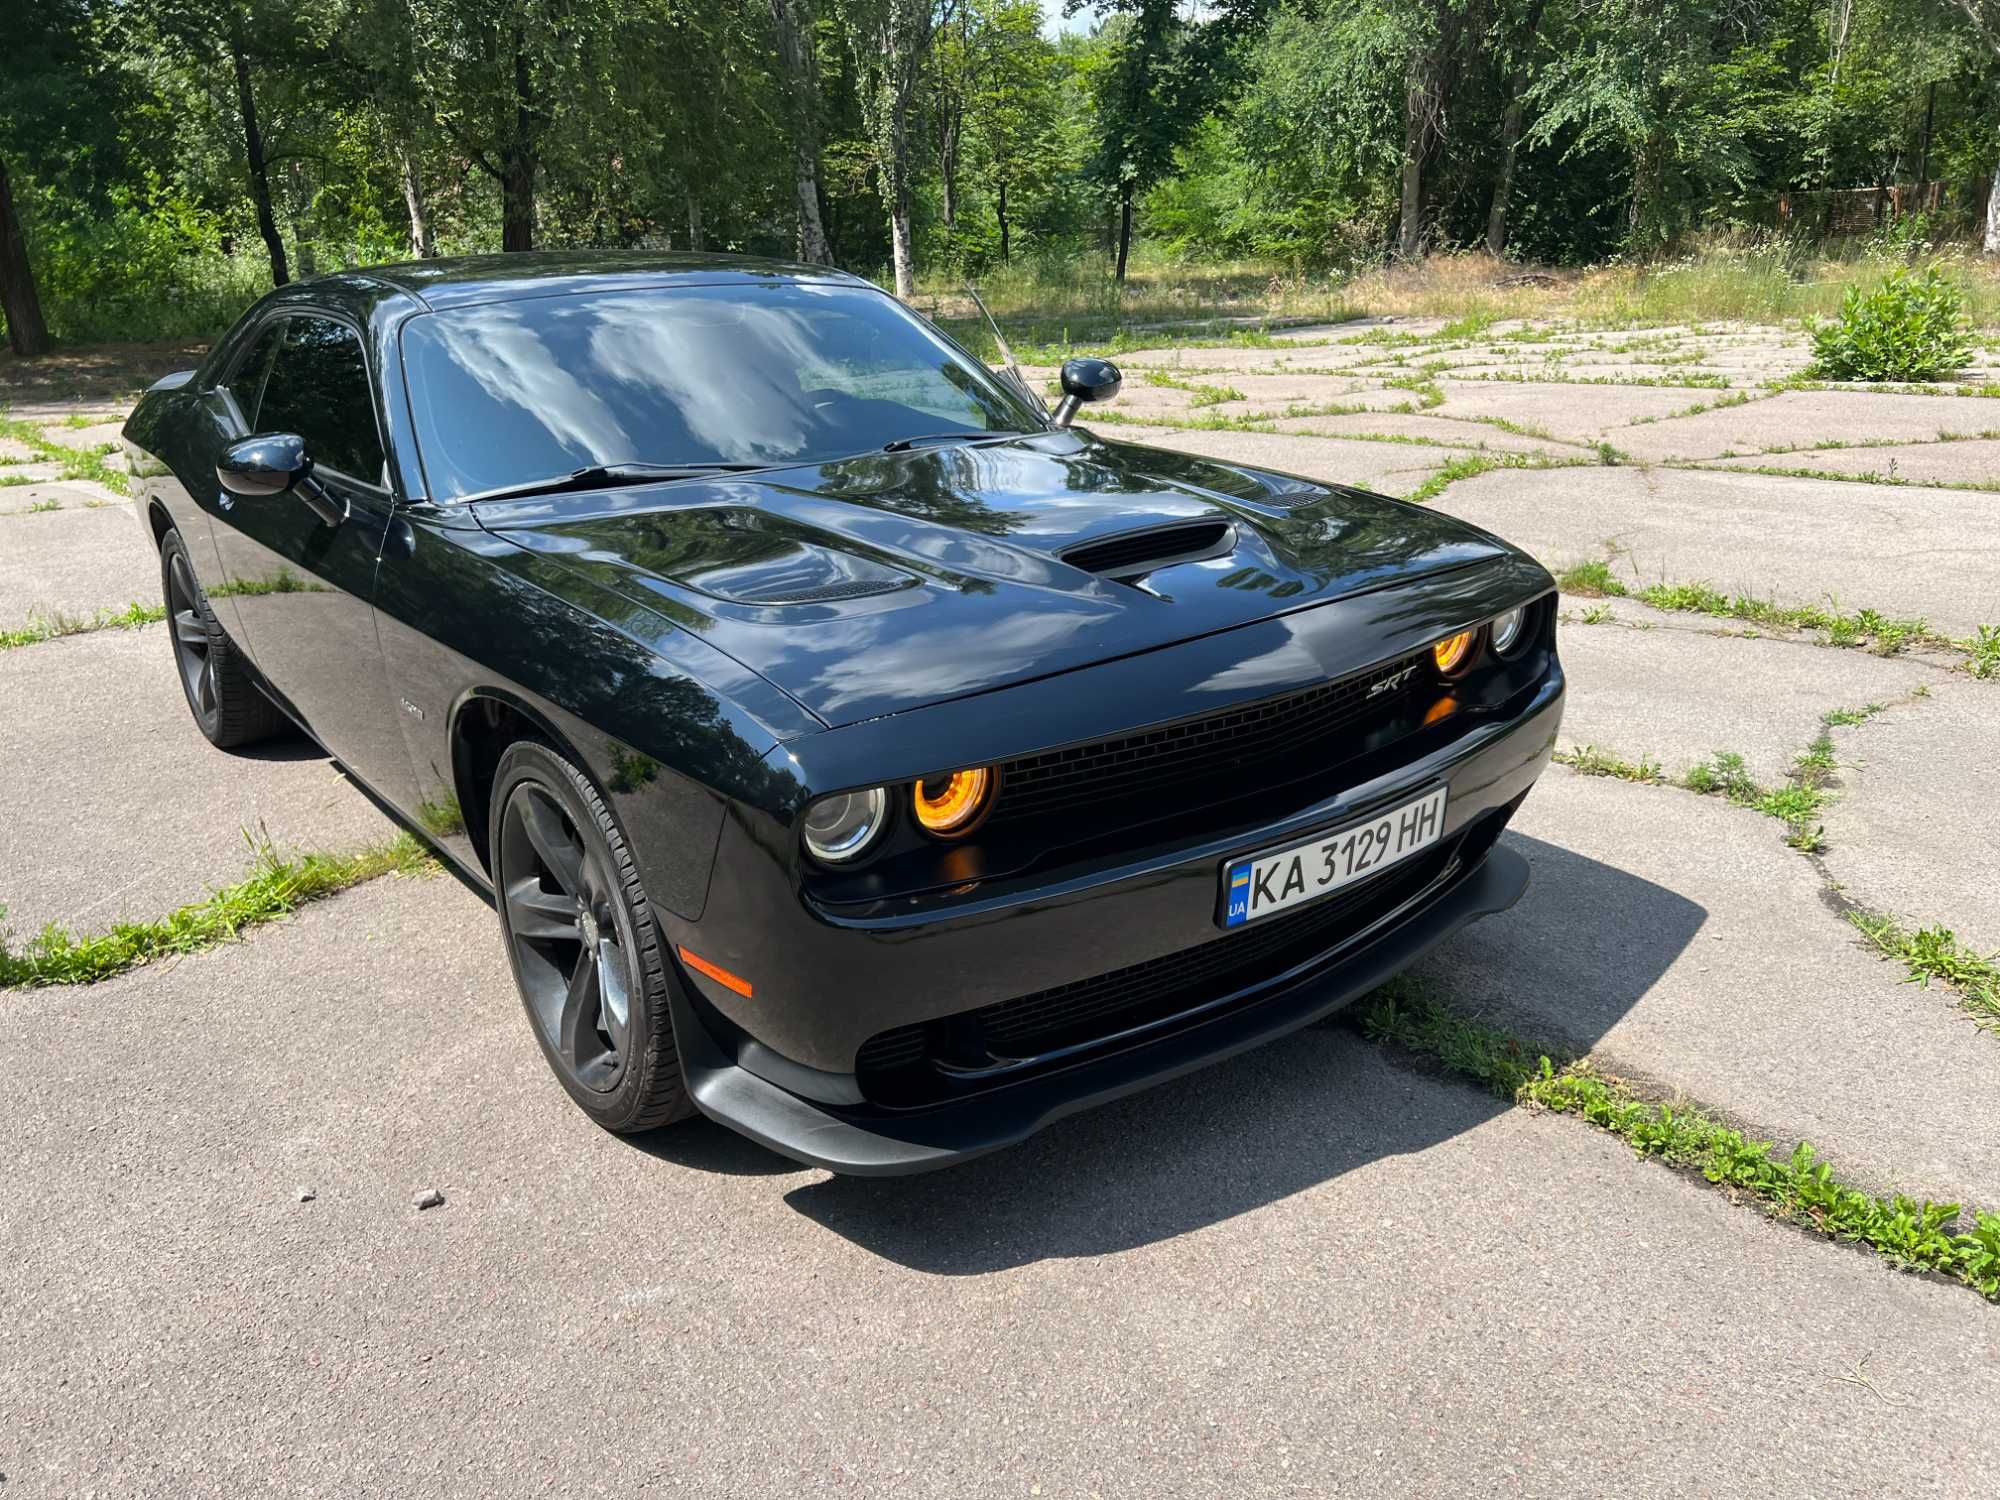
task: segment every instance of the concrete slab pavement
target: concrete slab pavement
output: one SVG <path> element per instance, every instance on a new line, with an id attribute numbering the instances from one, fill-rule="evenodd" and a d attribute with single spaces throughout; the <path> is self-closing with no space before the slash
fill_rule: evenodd
<path id="1" fill-rule="evenodd" d="M 1454 484 L 1436 506 L 1493 530 L 1557 568 L 1616 552 L 1613 568 L 1627 583 L 1695 582 L 1785 603 L 1823 603 L 1831 597 L 1846 609 L 1871 608 L 1891 616 L 1921 618 L 1955 636 L 1970 635 L 1978 624 L 2000 619 L 2000 592 L 1994 560 L 2000 556 L 2000 509 L 1988 497 L 1952 491 L 1697 470 L 1590 467 L 1546 471 L 1500 470 Z"/>
<path id="2" fill-rule="evenodd" d="M 1921 1476 L 1936 1494 L 1976 1496 L 2000 1482 L 1986 1415 L 2000 1402 L 2000 1321 L 1963 1290 L 1906 1276 L 1763 1220 L 1573 1121 L 1533 1115 L 1398 1068 L 1348 1031 L 1323 1029 L 1059 1125 L 1022 1148 L 935 1177 L 866 1183 L 796 1169 L 700 1122 L 627 1143 L 590 1128 L 542 1070 L 482 904 L 444 880 L 384 882 L 321 905 L 240 945 L 83 992 L 0 993 L 0 1061 L 14 1127 L 0 1184 L 0 1305 L 11 1353 L 0 1369 L 4 1470 L 22 1494 L 503 1493 L 588 1486 L 594 1493 L 1043 1495 L 1876 1494 Z M 418 1214 L 411 1194 L 429 1186 L 447 1202 Z"/>
<path id="3" fill-rule="evenodd" d="M 1672 421 L 1631 428 L 1614 439 L 1631 454 L 1646 459 L 1702 459 L 1775 448 L 1804 448 L 1832 441 L 1932 441 L 1942 432 L 1974 434 L 2000 430 L 2000 399 L 1922 394 L 1899 394 L 1845 389 L 1822 391 L 1787 391 L 1740 406 L 1716 409 Z"/>
<path id="4" fill-rule="evenodd" d="M 1376 443 L 1304 436 L 1278 436 L 1228 431 L 1163 430 L 1142 440 L 1150 445 L 1297 474 L 1321 482 L 1359 486 L 1398 496 L 1409 493 L 1456 454 L 1451 450 L 1411 444 Z M 1123 429 L 1107 428 L 1103 435 L 1114 438 Z"/>
<path id="5" fill-rule="evenodd" d="M 164 625 L 136 631 L 102 631 L 0 652 L 0 751 L 0 906 L 16 938 L 27 937 L 51 920 L 94 931 L 120 918 L 154 918 L 243 876 L 253 854 L 244 833 L 263 831 L 281 850 L 350 850 L 392 834 L 388 820 L 304 737 L 290 737 L 233 753 L 214 750 L 194 726 L 174 670 Z"/>
<path id="6" fill-rule="evenodd" d="M 1828 808 L 1826 866 L 1848 896 L 1870 908 L 1894 914 L 1911 927 L 1943 924 L 1981 955 L 2000 951 L 2000 837 L 1996 837 L 1994 788 L 2000 776 L 2000 684 L 1958 677 L 1935 688 L 1928 699 L 1833 732 L 1840 767 L 1841 796 Z"/>
<path id="7" fill-rule="evenodd" d="M 1802 450 L 1777 454 L 1747 456 L 1713 461 L 1716 468 L 1748 469 L 1757 467 L 1802 468 L 1837 474 L 1870 475 L 1921 485 L 1982 485 L 2000 488 L 2000 439 L 1969 439 L 1892 445 Z"/>
<path id="8" fill-rule="evenodd" d="M 1418 966 L 1465 1002 L 1509 1018 L 1520 1033 L 1593 1048 L 1608 1068 L 1680 1090 L 1788 1147 L 1805 1138 L 1855 1180 L 1945 1200 L 2000 1206 L 2000 1089 L 2000 1044 L 1966 1024 L 1947 997 L 1904 984 L 1900 971 L 1876 958 L 1822 898 L 1823 881 L 1812 863 L 1784 845 L 1776 822 L 1715 797 L 1582 776 L 1554 766 L 1530 796 L 1507 835 L 1534 866 L 1528 894 L 1507 918 L 1471 927 Z"/>
<path id="9" fill-rule="evenodd" d="M 53 489 L 65 507 L 57 512 L 0 517 L 0 629 L 24 625 L 32 613 L 56 611 L 88 615 L 103 607 L 121 609 L 134 601 L 156 605 L 161 599 L 160 565 L 128 503 L 85 508 L 84 500 L 97 498 L 93 490 L 61 484 Z M 29 486 L 0 491 L 0 502 L 12 507 L 31 503 L 20 498 L 41 487 Z"/>
<path id="10" fill-rule="evenodd" d="M 1829 710 L 1902 699 L 1919 685 L 1943 685 L 1952 675 L 1941 667 L 1797 641 L 1731 638 L 1693 629 L 1664 629 L 1608 621 L 1594 625 L 1568 624 L 1560 627 L 1560 650 L 1570 681 L 1562 731 L 1564 746 L 1592 745 L 1634 760 L 1648 755 L 1675 777 L 1722 749 L 1743 755 L 1750 775 L 1764 785 L 1778 784 L 1820 728 L 1820 717 Z"/>
<path id="11" fill-rule="evenodd" d="M 1664 417 L 1719 393 L 1695 387 L 1499 381 L 1459 381 L 1444 377 L 1437 382 L 1447 398 L 1437 412 L 1441 416 L 1499 417 L 1536 425 L 1560 437 L 1594 442 L 1610 433 L 1623 445 L 1622 431 L 1637 417 Z"/>

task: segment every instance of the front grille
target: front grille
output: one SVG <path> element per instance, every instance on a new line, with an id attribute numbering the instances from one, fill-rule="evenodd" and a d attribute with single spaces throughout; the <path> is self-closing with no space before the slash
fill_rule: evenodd
<path id="1" fill-rule="evenodd" d="M 1423 669 L 1430 652 L 1422 651 L 1351 676 L 1279 697 L 1102 741 L 1031 755 L 1004 763 L 994 820 L 1041 816 L 1085 804 L 1104 806 L 1129 800 L 1150 799 L 1226 774 L 1230 785 L 1243 790 L 1271 780 L 1268 774 L 1279 762 L 1290 762 L 1288 780 L 1347 758 L 1331 752 L 1331 737 L 1364 721 L 1386 720 L 1401 710 L 1416 691 L 1433 685 Z"/>
<path id="2" fill-rule="evenodd" d="M 927 1090 L 935 1092 L 940 1076 L 926 1066 L 932 1058 L 947 1058 L 972 1066 L 977 1058 L 1021 1059 L 1083 1044 L 1177 1015 L 1278 976 L 1340 946 L 1346 939 L 1445 877 L 1460 855 L 1456 837 L 1354 889 L 1167 955 L 1002 1002 L 941 1021 L 902 1026 L 878 1034 L 861 1047 L 856 1063 L 864 1091 L 880 1103 L 915 1103 Z"/>

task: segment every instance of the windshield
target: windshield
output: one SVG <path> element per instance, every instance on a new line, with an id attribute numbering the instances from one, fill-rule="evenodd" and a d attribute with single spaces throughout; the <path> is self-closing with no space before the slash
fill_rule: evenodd
<path id="1" fill-rule="evenodd" d="M 829 460 L 920 436 L 1042 430 L 1047 422 L 1024 399 L 884 293 L 869 288 L 770 281 L 574 295 L 477 305 L 420 315 L 405 324 L 402 349 L 424 469 L 433 499 L 449 502 L 527 484 L 596 464 L 786 464 Z"/>

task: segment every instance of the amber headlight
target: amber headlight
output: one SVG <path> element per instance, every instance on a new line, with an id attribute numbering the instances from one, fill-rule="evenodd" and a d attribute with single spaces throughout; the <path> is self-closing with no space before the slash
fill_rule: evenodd
<path id="1" fill-rule="evenodd" d="M 1445 676 L 1454 675 L 1468 664 L 1472 654 L 1475 637 L 1475 631 L 1464 631 L 1436 643 L 1432 650 L 1438 670 Z"/>
<path id="2" fill-rule="evenodd" d="M 932 834 L 943 837 L 955 837 L 970 831 L 984 814 L 991 802 L 996 779 L 989 768 L 974 768 L 928 778 L 915 784 L 912 790 L 912 808 L 919 825 Z"/>
<path id="3" fill-rule="evenodd" d="M 1526 617 L 1525 606 L 1507 611 L 1495 617 L 1489 624 L 1491 643 L 1495 654 L 1507 656 L 1521 640 Z"/>
<path id="4" fill-rule="evenodd" d="M 887 822 L 888 800 L 882 787 L 825 797 L 808 808 L 804 821 L 804 837 L 808 852 L 824 863 L 835 864 L 849 861 L 859 856 L 872 844 Z"/>

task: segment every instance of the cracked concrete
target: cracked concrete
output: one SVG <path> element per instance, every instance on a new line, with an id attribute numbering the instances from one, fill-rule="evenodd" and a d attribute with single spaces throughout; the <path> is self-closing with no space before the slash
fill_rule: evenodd
<path id="1" fill-rule="evenodd" d="M 1935 688 L 1929 698 L 1833 733 L 1842 792 L 1826 813 L 1826 867 L 1849 897 L 1869 908 L 1897 916 L 1909 927 L 1943 924 L 1980 955 L 2000 952 L 2000 839 L 1995 838 L 1996 788 L 2000 788 L 2000 682 L 1980 682 L 1961 675 Z"/>
<path id="2" fill-rule="evenodd" d="M 79 930 L 101 930 L 119 919 L 151 919 L 242 877 L 254 856 L 247 835 L 268 838 L 282 851 L 353 849 L 393 834 L 392 826 L 316 747 L 293 735 L 226 754 L 209 746 L 192 721 L 174 670 L 164 625 L 133 631 L 102 631 L 0 652 L 0 705 L 33 705 L 33 713 L 0 713 L 0 908 L 17 939 L 55 920 Z"/>
<path id="3" fill-rule="evenodd" d="M 1922 618 L 1954 636 L 1969 636 L 1978 624 L 2000 618 L 2000 507 L 1986 497 L 1945 490 L 1894 487 L 1701 470 L 1588 467 L 1547 471 L 1500 470 L 1455 484 L 1435 505 L 1505 536 L 1555 569 L 1615 552 L 1613 569 L 1629 584 L 1696 582 L 1785 604 L 1836 604 L 1845 609 L 1871 608 L 1891 617 Z"/>

